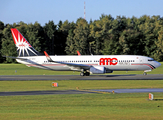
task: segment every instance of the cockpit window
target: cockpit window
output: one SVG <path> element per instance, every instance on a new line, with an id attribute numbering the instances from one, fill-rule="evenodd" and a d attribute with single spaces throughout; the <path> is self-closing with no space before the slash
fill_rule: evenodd
<path id="1" fill-rule="evenodd" d="M 154 61 L 154 59 L 148 59 L 148 61 Z"/>

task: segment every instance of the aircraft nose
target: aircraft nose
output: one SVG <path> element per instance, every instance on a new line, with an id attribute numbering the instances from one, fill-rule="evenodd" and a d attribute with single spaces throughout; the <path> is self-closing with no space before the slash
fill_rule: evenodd
<path id="1" fill-rule="evenodd" d="M 157 68 L 157 67 L 161 66 L 161 63 L 157 62 L 156 63 L 155 67 Z"/>

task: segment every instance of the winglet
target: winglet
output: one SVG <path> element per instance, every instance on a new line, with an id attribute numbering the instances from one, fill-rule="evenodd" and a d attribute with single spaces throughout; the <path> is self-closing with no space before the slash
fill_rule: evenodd
<path id="1" fill-rule="evenodd" d="M 81 55 L 79 51 L 77 51 L 79 57 Z"/>
<path id="2" fill-rule="evenodd" d="M 54 62 L 47 53 L 45 50 L 44 53 L 46 57 L 49 62 Z"/>

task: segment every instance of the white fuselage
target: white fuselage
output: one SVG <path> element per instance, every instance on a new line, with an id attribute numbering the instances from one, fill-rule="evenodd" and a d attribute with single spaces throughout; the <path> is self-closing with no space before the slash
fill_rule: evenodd
<path id="1" fill-rule="evenodd" d="M 140 70 L 145 71 L 150 71 L 160 66 L 161 64 L 158 62 L 149 57 L 134 55 L 96 55 L 90 56 L 92 55 L 87 55 L 77 56 L 74 55 L 70 56 L 49 56 L 55 61 L 57 61 L 66 63 L 81 64 L 92 66 L 102 66 L 109 70 L 116 71 L 136 71 Z M 48 61 L 46 57 L 47 56 L 31 56 L 29 57 L 23 57 L 21 58 L 26 58 L 26 60 L 17 59 L 17 62 L 31 66 L 40 68 L 44 69 L 60 71 L 67 71 L 72 70 L 81 71 L 81 69 L 76 67 L 72 67 L 68 65 L 64 64 L 49 62 Z"/>

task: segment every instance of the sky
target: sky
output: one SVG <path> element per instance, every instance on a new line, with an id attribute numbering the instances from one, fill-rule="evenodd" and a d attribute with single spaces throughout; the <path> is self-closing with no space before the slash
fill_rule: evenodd
<path id="1" fill-rule="evenodd" d="M 5 24 L 10 24 L 17 23 L 21 21 L 22 21 L 28 24 L 33 23 L 33 25 L 36 21 L 39 23 L 43 26 L 47 23 L 52 20 L 55 24 L 58 24 L 60 20 L 63 22 L 67 20 L 70 22 L 76 22 L 77 19 L 81 17 L 84 18 L 84 1 L 85 3 L 86 20 L 89 22 L 92 18 L 93 22 L 95 20 L 99 20 L 102 14 L 109 15 L 109 14 L 114 18 L 116 19 L 116 16 L 123 16 L 131 18 L 133 16 L 139 18 L 144 15 L 152 16 L 155 15 L 160 15 L 160 17 L 163 17 L 163 0 L 1 0 L 0 3 L 0 21 L 1 21 Z"/>

